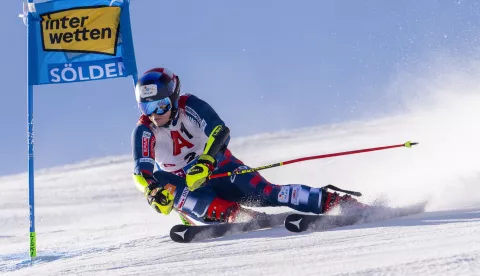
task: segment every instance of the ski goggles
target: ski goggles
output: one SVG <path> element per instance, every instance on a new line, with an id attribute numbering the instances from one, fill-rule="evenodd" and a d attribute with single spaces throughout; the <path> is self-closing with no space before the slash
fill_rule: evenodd
<path id="1" fill-rule="evenodd" d="M 172 109 L 172 104 L 169 98 L 168 97 L 160 100 L 153 101 L 149 102 L 142 102 L 138 103 L 138 106 L 142 114 L 147 115 L 145 116 L 150 116 L 154 113 L 159 115 L 163 115 Z"/>

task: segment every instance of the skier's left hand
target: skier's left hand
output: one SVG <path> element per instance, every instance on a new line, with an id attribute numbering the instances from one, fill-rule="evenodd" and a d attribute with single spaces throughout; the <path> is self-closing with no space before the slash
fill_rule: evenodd
<path id="1" fill-rule="evenodd" d="M 214 168 L 215 159 L 209 155 L 203 154 L 199 158 L 196 164 L 190 168 L 187 172 L 186 177 L 186 183 L 189 190 L 193 191 L 199 188 L 205 184 L 208 178 L 211 174 Z"/>

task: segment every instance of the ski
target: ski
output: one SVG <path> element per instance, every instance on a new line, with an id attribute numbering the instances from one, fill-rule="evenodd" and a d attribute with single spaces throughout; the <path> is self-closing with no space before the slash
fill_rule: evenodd
<path id="1" fill-rule="evenodd" d="M 400 208 L 377 207 L 375 206 L 369 207 L 360 213 L 341 215 L 324 215 L 302 214 L 294 214 L 288 215 L 285 219 L 284 225 L 286 229 L 292 232 L 303 232 L 308 230 L 315 231 L 319 231 L 361 223 L 367 223 L 416 214 L 424 211 L 426 203 L 422 203 L 414 205 Z"/>
<path id="2" fill-rule="evenodd" d="M 216 224 L 195 226 L 181 225 L 176 225 L 171 228 L 170 233 L 170 237 L 173 241 L 181 243 L 188 243 L 194 241 L 199 241 L 223 237 L 229 235 L 253 231 L 283 225 L 286 216 L 292 213 L 283 213 L 281 214 L 274 214 L 262 216 L 261 218 L 252 220 L 247 222 L 227 223 L 222 223 Z"/>

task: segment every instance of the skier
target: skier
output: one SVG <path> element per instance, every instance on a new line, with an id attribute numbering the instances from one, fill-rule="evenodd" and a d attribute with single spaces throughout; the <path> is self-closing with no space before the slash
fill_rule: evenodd
<path id="1" fill-rule="evenodd" d="M 196 224 L 192 219 L 203 223 L 216 222 L 234 222 L 240 213 L 246 212 L 253 216 L 255 214 L 240 206 L 286 206 L 298 211 L 319 214 L 325 213 L 338 205 L 354 205 L 358 207 L 365 207 L 346 193 L 343 197 L 336 193 L 332 193 L 323 188 L 315 188 L 300 184 L 278 185 L 270 183 L 257 172 L 235 175 L 228 177 L 209 179 L 211 173 L 219 173 L 250 168 L 234 156 L 228 148 L 230 137 L 230 130 L 209 104 L 194 95 L 186 94 L 180 95 L 180 81 L 178 77 L 165 68 L 154 68 L 143 74 L 137 82 L 135 91 L 137 103 L 142 114 L 132 134 L 134 169 L 133 177 L 137 187 L 145 196 L 148 202 L 157 212 L 168 215 L 173 209 L 177 211 L 185 224 Z"/>

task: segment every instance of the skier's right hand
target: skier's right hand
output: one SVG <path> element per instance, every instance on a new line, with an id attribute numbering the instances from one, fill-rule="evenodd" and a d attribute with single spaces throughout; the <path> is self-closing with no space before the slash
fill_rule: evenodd
<path id="1" fill-rule="evenodd" d="M 174 200 L 174 196 L 167 190 L 153 183 L 145 188 L 145 195 L 149 204 L 158 212 L 167 215 L 172 211 L 173 207 Z"/>

